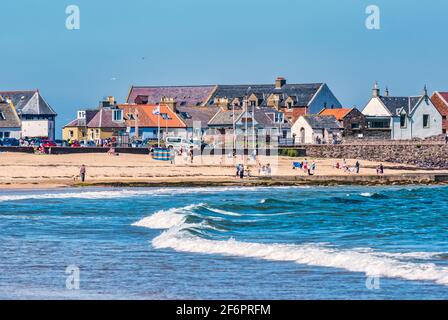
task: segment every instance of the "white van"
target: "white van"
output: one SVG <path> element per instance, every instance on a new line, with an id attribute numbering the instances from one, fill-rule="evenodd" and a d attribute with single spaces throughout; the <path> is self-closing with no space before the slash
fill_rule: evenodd
<path id="1" fill-rule="evenodd" d="M 180 137 L 167 137 L 165 140 L 165 144 L 167 148 L 171 148 L 171 147 L 175 149 L 179 149 L 182 147 L 189 149 L 192 145 L 195 149 L 199 147 L 198 144 L 194 144 L 193 141 L 185 139 L 186 138 Z"/>

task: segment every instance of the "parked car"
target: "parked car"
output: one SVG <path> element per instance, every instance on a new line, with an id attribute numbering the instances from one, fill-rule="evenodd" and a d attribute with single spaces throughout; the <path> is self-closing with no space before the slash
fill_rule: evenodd
<path id="1" fill-rule="evenodd" d="M 68 141 L 64 140 L 55 140 L 56 145 L 62 147 L 67 147 L 69 145 Z"/>
<path id="2" fill-rule="evenodd" d="M 77 141 L 73 141 L 70 146 L 70 147 L 74 148 L 79 147 L 81 147 L 80 143 Z"/>
<path id="3" fill-rule="evenodd" d="M 19 140 L 14 138 L 4 138 L 0 140 L 1 141 L 1 145 L 5 147 L 12 147 L 19 146 L 20 144 Z"/>
<path id="4" fill-rule="evenodd" d="M 80 142 L 80 146 L 83 147 L 95 147 L 97 146 L 95 142 L 92 140 L 81 140 Z"/>
<path id="5" fill-rule="evenodd" d="M 41 141 L 41 145 L 44 147 L 55 147 L 58 145 L 53 141 L 51 140 L 47 140 L 45 139 Z"/>

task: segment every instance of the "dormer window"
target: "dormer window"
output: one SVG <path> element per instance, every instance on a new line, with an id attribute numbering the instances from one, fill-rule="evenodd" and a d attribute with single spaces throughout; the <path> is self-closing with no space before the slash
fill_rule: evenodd
<path id="1" fill-rule="evenodd" d="M 78 111 L 77 114 L 77 119 L 84 120 L 82 119 L 86 119 L 86 112 L 84 111 Z"/>
<path id="2" fill-rule="evenodd" d="M 113 116 L 112 120 L 116 122 L 124 121 L 123 120 L 123 110 L 119 109 L 114 109 L 113 111 L 112 118 Z"/>
<path id="3" fill-rule="evenodd" d="M 291 109 L 292 107 L 292 103 L 293 102 L 289 101 L 286 103 L 287 109 Z"/>
<path id="4" fill-rule="evenodd" d="M 136 118 L 134 114 L 130 113 L 128 115 L 128 119 L 131 120 L 135 120 Z"/>

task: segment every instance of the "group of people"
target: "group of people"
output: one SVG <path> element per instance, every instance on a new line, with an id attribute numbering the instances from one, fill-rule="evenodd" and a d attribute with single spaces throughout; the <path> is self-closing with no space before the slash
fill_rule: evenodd
<path id="1" fill-rule="evenodd" d="M 360 164 L 357 160 L 354 167 L 350 167 L 347 163 L 345 159 L 344 158 L 342 164 L 338 162 L 335 163 L 334 168 L 338 169 L 342 169 L 345 172 L 350 173 L 354 173 L 359 174 L 360 172 Z"/>
<path id="2" fill-rule="evenodd" d="M 177 150 L 172 147 L 168 148 L 170 149 L 169 157 L 170 159 L 170 163 L 174 165 L 176 164 L 176 157 L 182 157 L 185 164 L 189 162 L 188 161 L 192 164 L 194 161 L 194 149 L 191 145 L 189 149 L 186 147 L 182 146 Z"/>
<path id="3" fill-rule="evenodd" d="M 293 170 L 302 170 L 309 175 L 314 175 L 314 174 L 316 170 L 316 162 L 314 161 L 313 160 L 310 164 L 307 159 L 302 160 L 304 161 L 298 162 L 294 162 L 293 165 Z"/>

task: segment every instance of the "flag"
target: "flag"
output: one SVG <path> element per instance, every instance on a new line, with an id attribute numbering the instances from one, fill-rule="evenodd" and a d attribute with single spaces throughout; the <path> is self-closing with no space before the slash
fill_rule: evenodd
<path id="1" fill-rule="evenodd" d="M 155 115 L 159 115 L 160 113 L 160 106 L 158 106 L 154 108 L 152 112 L 154 116 Z"/>

